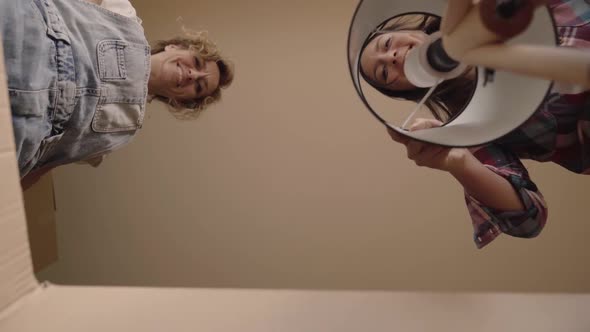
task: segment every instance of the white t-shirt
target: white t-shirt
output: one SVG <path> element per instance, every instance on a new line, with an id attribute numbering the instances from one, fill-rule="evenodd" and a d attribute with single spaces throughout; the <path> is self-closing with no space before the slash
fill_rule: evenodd
<path id="1" fill-rule="evenodd" d="M 129 0 L 102 0 L 100 6 L 108 10 L 121 15 L 126 16 L 130 18 L 135 19 L 141 24 L 141 19 L 138 18 L 135 8 L 132 5 Z"/>

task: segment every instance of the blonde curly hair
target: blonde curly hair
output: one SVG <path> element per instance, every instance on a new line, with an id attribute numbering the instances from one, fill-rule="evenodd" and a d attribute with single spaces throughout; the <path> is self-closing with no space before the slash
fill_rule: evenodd
<path id="1" fill-rule="evenodd" d="M 170 112 L 176 118 L 181 120 L 194 119 L 198 117 L 200 113 L 210 105 L 221 99 L 221 90 L 230 86 L 234 77 L 234 67 L 232 62 L 222 56 L 217 46 L 208 36 L 207 32 L 203 31 L 190 31 L 183 28 L 185 36 L 181 36 L 166 40 L 157 41 L 152 45 L 151 54 L 153 55 L 164 51 L 166 46 L 173 45 L 196 52 L 202 57 L 204 61 L 214 61 L 219 68 L 220 76 L 219 86 L 211 95 L 190 101 L 179 101 L 160 96 L 155 96 L 152 98 L 167 104 Z"/>

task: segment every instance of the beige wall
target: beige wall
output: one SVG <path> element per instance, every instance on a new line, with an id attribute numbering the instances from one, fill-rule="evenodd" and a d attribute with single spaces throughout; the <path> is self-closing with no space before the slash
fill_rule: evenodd
<path id="1" fill-rule="evenodd" d="M 404 150 L 389 139 L 385 131 L 367 112 L 356 95 L 347 71 L 345 48 L 348 26 L 357 1 L 329 0 L 301 1 L 267 0 L 135 1 L 151 41 L 178 31 L 177 17 L 182 14 L 185 23 L 195 29 L 207 29 L 238 66 L 236 81 L 222 103 L 206 112 L 197 122 L 178 123 L 158 105 L 152 105 L 144 128 L 132 144 L 109 157 L 99 169 L 72 165 L 56 171 L 60 260 L 47 274 L 56 282 L 90 284 L 285 288 L 317 288 L 540 291 L 590 291 L 590 251 L 586 239 L 590 229 L 586 212 L 590 190 L 590 178 L 571 175 L 554 165 L 529 164 L 531 172 L 551 205 L 549 225 L 539 239 L 524 240 L 502 237 L 480 252 L 471 242 L 471 223 L 463 204 L 462 189 L 446 174 L 416 167 L 404 158 Z"/>

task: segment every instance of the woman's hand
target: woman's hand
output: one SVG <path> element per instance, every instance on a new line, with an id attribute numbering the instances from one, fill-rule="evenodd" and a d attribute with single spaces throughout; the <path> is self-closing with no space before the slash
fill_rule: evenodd
<path id="1" fill-rule="evenodd" d="M 408 158 L 414 161 L 416 165 L 451 172 L 457 171 L 461 166 L 467 153 L 469 153 L 466 149 L 458 148 L 449 148 L 432 144 L 421 142 L 402 135 L 393 130 L 388 128 L 388 132 L 393 140 L 406 146 Z M 431 119 L 416 119 L 408 130 L 413 131 L 441 126 L 443 123 L 437 120 Z"/>
<path id="2" fill-rule="evenodd" d="M 452 33 L 456 27 L 460 24 L 467 14 L 472 8 L 474 4 L 474 0 L 449 0 L 443 16 L 440 29 L 443 35 L 448 35 Z"/>
<path id="3" fill-rule="evenodd" d="M 388 128 L 389 133 L 393 140 L 406 146 L 409 159 L 413 160 L 417 165 L 449 172 L 464 188 L 466 192 L 485 205 L 503 211 L 521 211 L 525 208 L 518 194 L 509 181 L 489 169 L 473 156 L 469 150 L 464 148 L 448 148 L 427 143 L 423 143 L 402 135 L 393 130 Z M 429 119 L 417 119 L 410 128 L 411 131 L 441 126 L 441 121 Z"/>

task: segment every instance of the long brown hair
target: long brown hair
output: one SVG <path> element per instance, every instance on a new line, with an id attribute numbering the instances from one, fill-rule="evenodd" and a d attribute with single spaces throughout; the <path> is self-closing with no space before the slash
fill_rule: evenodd
<path id="1" fill-rule="evenodd" d="M 475 88 L 474 79 L 470 76 L 475 68 L 469 68 L 464 74 L 454 79 L 443 82 L 437 87 L 425 103 L 435 118 L 443 122 L 447 121 L 457 114 L 466 106 L 472 95 Z M 375 30 L 367 39 L 361 52 L 362 53 L 368 44 L 375 38 L 382 34 L 397 31 L 420 30 L 429 35 L 440 29 L 441 18 L 430 14 L 405 14 L 389 20 L 379 26 Z M 423 98 L 428 91 L 428 88 L 416 88 L 411 90 L 397 91 L 389 90 L 382 87 L 378 86 L 368 78 L 361 69 L 361 76 L 372 86 L 383 94 L 393 98 L 413 101 L 417 103 Z"/>

